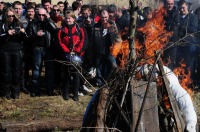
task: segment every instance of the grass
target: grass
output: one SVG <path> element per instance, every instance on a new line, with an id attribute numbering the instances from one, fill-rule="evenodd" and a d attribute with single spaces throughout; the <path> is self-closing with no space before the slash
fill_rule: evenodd
<path id="1" fill-rule="evenodd" d="M 80 130 L 77 129 L 81 127 L 81 123 L 83 116 L 84 113 L 88 103 L 91 98 L 91 96 L 87 95 L 88 96 L 79 97 L 79 102 L 75 102 L 70 97 L 70 99 L 66 101 L 60 96 L 51 96 L 35 97 L 31 97 L 28 95 L 22 93 L 19 99 L 15 100 L 8 100 L 0 98 L 0 124 L 6 124 L 6 125 L 18 123 L 18 124 L 22 123 L 31 125 L 30 124 L 33 123 L 32 126 L 30 127 L 36 127 L 33 125 L 37 125 L 38 129 L 42 126 L 39 122 L 45 122 L 47 123 L 42 125 L 51 125 L 51 131 L 55 132 L 59 132 L 63 131 L 64 127 L 68 126 L 71 131 L 75 132 Z M 200 122 L 200 92 L 195 92 L 192 99 L 193 99 L 194 105 L 195 106 L 198 117 L 198 125 Z M 28 131 L 28 128 L 24 130 L 23 130 L 22 126 L 20 126 L 21 128 L 16 130 L 19 131 Z M 63 125 L 60 125 L 62 126 L 57 125 L 59 121 L 62 121 Z M 77 125 L 78 124 L 79 124 L 78 128 L 73 126 Z M 37 122 L 37 124 L 34 124 L 33 122 Z M 50 121 L 50 123 L 48 122 L 46 121 Z"/>
<path id="2" fill-rule="evenodd" d="M 70 99 L 66 101 L 60 96 L 53 96 L 33 97 L 28 96 L 30 95 L 21 94 L 19 99 L 15 100 L 12 100 L 0 99 L 0 123 L 6 123 L 13 122 L 11 123 L 22 121 L 24 122 L 36 120 L 42 120 L 52 118 L 69 118 L 75 116 L 83 116 L 85 109 L 91 97 L 92 96 L 84 96 L 79 98 L 79 102 L 76 102 L 71 99 Z"/>

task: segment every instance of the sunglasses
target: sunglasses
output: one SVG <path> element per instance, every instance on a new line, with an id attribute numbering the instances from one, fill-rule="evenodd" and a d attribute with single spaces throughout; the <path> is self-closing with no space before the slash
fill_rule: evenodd
<path id="1" fill-rule="evenodd" d="M 44 18 L 45 14 L 38 14 L 38 16 L 43 16 Z"/>
<path id="2" fill-rule="evenodd" d="M 9 18 L 14 17 L 16 16 L 14 15 L 8 15 Z"/>
<path id="3" fill-rule="evenodd" d="M 57 9 L 53 9 L 54 12 L 59 12 L 61 10 Z"/>

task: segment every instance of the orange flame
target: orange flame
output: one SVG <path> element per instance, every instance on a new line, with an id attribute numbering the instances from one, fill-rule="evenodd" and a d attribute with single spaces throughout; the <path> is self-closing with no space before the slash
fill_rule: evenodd
<path id="1" fill-rule="evenodd" d="M 190 87 L 193 81 L 192 80 L 190 77 L 191 76 L 191 72 L 190 69 L 187 69 L 187 73 L 185 69 L 186 69 L 186 64 L 184 63 L 180 63 L 180 67 L 178 67 L 173 70 L 174 74 L 178 76 L 179 80 L 180 83 L 183 88 L 188 92 L 191 97 L 192 97 L 193 93 L 193 92 Z"/>
<path id="2" fill-rule="evenodd" d="M 164 95 L 163 99 L 165 107 L 167 108 L 165 109 L 169 109 L 171 106 L 169 102 L 169 97 L 166 95 Z"/>
<path id="3" fill-rule="evenodd" d="M 122 46 L 122 42 L 116 42 L 110 47 L 110 51 L 112 55 L 116 58 L 120 51 Z"/>
<path id="4" fill-rule="evenodd" d="M 119 54 L 121 57 L 119 59 L 120 63 L 120 67 L 123 68 L 124 68 L 125 64 L 127 64 L 129 52 L 129 44 L 128 40 L 123 40 L 125 41 L 116 41 L 115 44 L 113 44 L 110 48 L 110 50 L 111 54 L 116 58 Z"/>
<path id="5" fill-rule="evenodd" d="M 144 59 L 147 60 L 147 63 L 152 64 L 154 63 L 154 59 L 155 51 L 161 51 L 165 46 L 165 44 L 169 41 L 169 37 L 173 34 L 172 33 L 165 30 L 165 22 L 163 18 L 164 14 L 166 14 L 166 12 L 163 7 L 161 9 L 154 11 L 153 16 L 150 20 L 148 20 L 144 26 L 144 27 L 139 28 L 138 31 L 142 32 L 144 34 L 145 38 L 144 44 L 145 46 Z M 137 49 L 140 49 L 141 45 L 137 43 L 136 44 Z"/>

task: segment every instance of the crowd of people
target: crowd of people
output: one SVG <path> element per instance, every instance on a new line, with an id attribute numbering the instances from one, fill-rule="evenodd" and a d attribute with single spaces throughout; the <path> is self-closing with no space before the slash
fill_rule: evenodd
<path id="1" fill-rule="evenodd" d="M 12 4 L 3 2 L 3 0 L 0 0 L 0 87 L 0 96 L 8 99 L 12 98 L 15 99 L 19 98 L 20 91 L 33 96 L 41 96 L 41 89 L 45 83 L 46 95 L 53 96 L 55 87 L 60 87 L 62 93 L 63 99 L 68 100 L 72 91 L 74 101 L 78 101 L 82 91 L 91 92 L 85 85 L 85 81 L 81 75 L 84 71 L 88 73 L 91 69 L 97 74 L 93 80 L 95 85 L 99 87 L 103 85 L 109 74 L 112 69 L 118 67 L 118 61 L 110 52 L 110 48 L 114 43 L 120 39 L 129 39 L 120 37 L 119 33 L 129 28 L 130 19 L 129 10 L 124 7 L 118 7 L 113 4 L 102 7 L 95 5 L 89 5 L 83 4 L 83 0 L 75 0 L 71 5 L 66 1 L 59 1 L 56 5 L 52 5 L 51 0 L 41 0 L 41 3 L 30 2 L 32 0 L 25 0 L 25 4 L 18 1 L 13 2 Z M 199 7 L 194 14 L 189 11 L 187 1 L 181 0 L 178 5 L 178 9 L 175 9 L 174 0 L 165 0 L 164 7 L 168 14 L 164 18 L 166 21 L 166 31 L 173 31 L 173 35 L 170 39 L 169 45 L 174 43 L 181 39 L 181 44 L 180 48 L 175 45 L 165 51 L 163 59 L 171 58 L 171 63 L 170 68 L 173 69 L 182 58 L 185 60 L 187 67 L 191 69 L 193 74 L 195 57 L 198 53 L 196 34 L 197 34 L 200 26 L 197 19 L 200 19 L 200 12 Z M 145 7 L 138 10 L 138 26 L 141 26 L 151 19 L 153 11 L 150 7 Z M 41 76 L 44 67 L 45 71 L 44 84 Z M 30 69 L 32 71 L 30 76 Z"/>

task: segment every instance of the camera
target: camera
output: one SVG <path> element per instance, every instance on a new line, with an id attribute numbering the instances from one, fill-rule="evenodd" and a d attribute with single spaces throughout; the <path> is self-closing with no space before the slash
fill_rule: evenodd
<path id="1" fill-rule="evenodd" d="M 19 34 L 20 32 L 20 27 L 16 27 L 15 30 L 15 34 Z"/>

